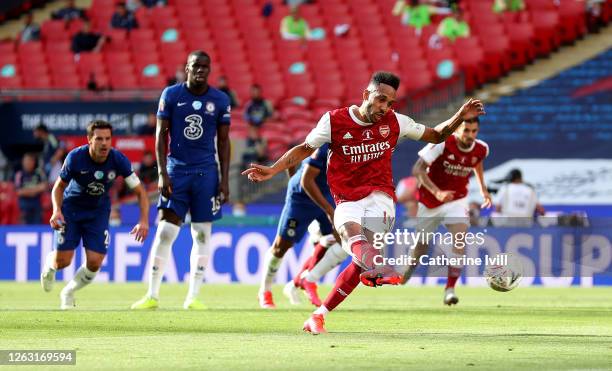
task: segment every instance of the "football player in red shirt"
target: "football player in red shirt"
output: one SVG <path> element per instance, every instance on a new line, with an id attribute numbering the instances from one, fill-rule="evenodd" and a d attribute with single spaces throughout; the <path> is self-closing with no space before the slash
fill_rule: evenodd
<path id="1" fill-rule="evenodd" d="M 453 234 L 453 243 L 452 250 L 446 249 L 445 254 L 450 258 L 456 258 L 465 254 L 465 238 L 469 225 L 469 205 L 467 197 L 469 178 L 473 172 L 476 176 L 484 202 L 481 207 L 491 207 L 491 199 L 484 180 L 483 160 L 489 155 L 489 146 L 483 141 L 476 139 L 480 125 L 478 116 L 465 119 L 456 132 L 442 143 L 434 144 L 429 144 L 419 151 L 419 158 L 413 168 L 413 174 L 419 182 L 419 201 L 416 230 L 426 236 L 430 233 L 435 232 L 440 224 L 444 224 L 448 231 Z M 450 306 L 458 303 L 458 298 L 454 291 L 455 284 L 461 273 L 462 265 L 448 265 L 448 276 L 443 303 Z M 413 252 L 416 264 L 410 267 L 402 279 L 403 283 L 407 282 L 415 269 L 420 257 L 427 253 L 429 245 L 426 240 L 417 244 Z"/>
<path id="2" fill-rule="evenodd" d="M 448 120 L 431 129 L 417 123 L 409 117 L 395 112 L 392 108 L 400 81 L 394 74 L 382 71 L 374 73 L 363 94 L 362 105 L 341 108 L 326 113 L 307 137 L 305 142 L 290 149 L 271 167 L 255 164 L 242 173 L 255 182 L 264 181 L 292 166 L 296 165 L 325 143 L 329 143 L 328 183 L 335 202 L 334 224 L 343 241 L 343 245 L 353 257 L 353 262 L 339 275 L 334 288 L 325 301 L 304 324 L 304 330 L 313 334 L 325 333 L 324 317 L 347 297 L 360 282 L 371 287 L 386 284 L 400 284 L 401 275 L 388 266 L 377 266 L 373 260 L 382 253 L 371 245 L 374 233 L 389 232 L 395 221 L 395 197 L 390 158 L 399 138 L 407 138 L 433 143 L 442 143 L 461 125 L 464 119 L 484 114 L 484 107 L 480 101 L 471 99 L 461 107 L 459 111 Z"/>

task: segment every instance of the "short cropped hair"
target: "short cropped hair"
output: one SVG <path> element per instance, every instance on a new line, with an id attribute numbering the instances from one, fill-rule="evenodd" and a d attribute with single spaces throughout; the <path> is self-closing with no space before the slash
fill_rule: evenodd
<path id="1" fill-rule="evenodd" d="M 393 87 L 396 91 L 399 87 L 400 83 L 400 78 L 396 75 L 390 72 L 384 71 L 376 71 L 372 76 L 370 81 L 370 85 L 378 86 L 381 84 L 385 84 Z"/>
<path id="2" fill-rule="evenodd" d="M 201 50 L 195 50 L 190 53 L 189 54 L 187 59 L 189 60 L 192 56 L 197 57 L 204 57 L 210 60 L 211 60 L 209 54 Z"/>
<path id="3" fill-rule="evenodd" d="M 93 120 L 88 124 L 87 129 L 87 136 L 88 138 L 92 138 L 96 129 L 109 129 L 112 135 L 112 126 L 109 122 L 102 120 Z"/>

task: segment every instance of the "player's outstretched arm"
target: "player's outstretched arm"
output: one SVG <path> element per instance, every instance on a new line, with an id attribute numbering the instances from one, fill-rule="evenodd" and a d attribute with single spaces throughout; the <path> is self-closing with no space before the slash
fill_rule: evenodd
<path id="1" fill-rule="evenodd" d="M 257 164 L 251 164 L 251 167 L 242 172 L 242 175 L 247 175 L 248 179 L 254 182 L 259 182 L 268 180 L 280 172 L 298 164 L 303 160 L 314 152 L 315 148 L 310 147 L 305 142 L 292 148 L 283 155 L 275 164 L 270 167 Z"/>
<path id="2" fill-rule="evenodd" d="M 420 140 L 425 142 L 434 143 L 442 143 L 460 126 L 465 119 L 471 118 L 485 114 L 483 103 L 479 100 L 475 100 L 470 98 L 452 117 L 444 122 L 437 125 L 433 128 L 426 128 Z"/>
<path id="3" fill-rule="evenodd" d="M 58 178 L 53 186 L 52 193 L 52 201 L 53 213 L 49 221 L 51 227 L 56 230 L 60 230 L 65 223 L 64 217 L 61 210 L 63 202 L 63 195 L 64 191 L 68 184 L 59 177 Z"/>
<path id="4" fill-rule="evenodd" d="M 170 127 L 170 121 L 166 119 L 157 118 L 156 137 L 156 141 L 155 145 L 159 177 L 158 184 L 158 189 L 163 197 L 169 198 L 172 191 L 172 185 L 166 168 L 167 158 L 168 138 Z"/>
<path id="5" fill-rule="evenodd" d="M 484 180 L 484 167 L 481 161 L 474 169 L 474 173 L 478 182 L 481 194 L 484 200 L 483 205 L 482 203 L 481 208 L 489 208 L 493 205 L 491 196 L 488 191 L 486 184 Z"/>
<path id="6" fill-rule="evenodd" d="M 139 205 L 140 213 L 140 218 L 138 224 L 131 230 L 130 234 L 134 235 L 135 240 L 142 243 L 146 238 L 148 234 L 149 228 L 148 213 L 149 215 L 149 202 L 147 193 L 145 189 L 142 184 L 139 184 L 133 188 L 133 192 L 137 195 Z"/>
<path id="7" fill-rule="evenodd" d="M 454 196 L 454 191 L 443 191 L 438 188 L 428 175 L 427 170 L 429 165 L 421 158 L 419 158 L 413 167 L 412 171 L 413 175 L 417 178 L 418 182 L 422 185 L 441 202 L 447 202 L 452 200 Z"/>
<path id="8" fill-rule="evenodd" d="M 221 177 L 219 186 L 219 190 L 221 197 L 221 204 L 225 203 L 229 201 L 229 176 L 230 150 L 229 125 L 219 125 L 217 132 L 217 142 L 219 162 L 220 163 Z"/>

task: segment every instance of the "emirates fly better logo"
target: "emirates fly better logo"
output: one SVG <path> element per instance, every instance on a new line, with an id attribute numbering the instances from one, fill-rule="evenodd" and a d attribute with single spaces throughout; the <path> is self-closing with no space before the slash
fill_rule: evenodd
<path id="1" fill-rule="evenodd" d="M 385 152 L 387 150 L 391 148 L 391 146 L 388 141 L 380 142 L 369 144 L 362 143 L 358 145 L 343 145 L 342 148 L 343 154 L 351 158 L 351 163 L 355 163 L 364 162 L 381 157 Z"/>

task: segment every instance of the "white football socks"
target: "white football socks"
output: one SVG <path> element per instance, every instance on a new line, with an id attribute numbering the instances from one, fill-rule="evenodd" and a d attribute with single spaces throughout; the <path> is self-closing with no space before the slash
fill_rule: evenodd
<path id="1" fill-rule="evenodd" d="M 161 221 L 158 226 L 151 250 L 152 261 L 150 266 L 149 277 L 149 286 L 147 296 L 158 299 L 161 284 L 164 273 L 165 264 L 171 252 L 172 245 L 179 233 L 181 227 L 165 221 Z"/>
<path id="2" fill-rule="evenodd" d="M 55 263 L 56 257 L 56 251 L 54 250 L 55 251 L 50 251 L 47 255 L 45 259 L 45 265 L 44 263 L 43 273 L 51 272 L 55 273 L 57 271 Z"/>
<path id="3" fill-rule="evenodd" d="M 212 223 L 209 222 L 205 223 L 191 223 L 191 232 L 193 243 L 190 258 L 190 268 L 189 289 L 187 297 L 187 300 L 191 300 L 196 299 L 199 293 L 204 277 L 205 270 L 209 259 L 209 246 L 211 235 Z"/>
<path id="4" fill-rule="evenodd" d="M 273 281 L 277 271 L 283 259 L 275 256 L 270 248 L 266 253 L 264 258 L 264 262 L 262 280 L 260 286 L 260 293 L 271 290 Z"/>
<path id="5" fill-rule="evenodd" d="M 345 260 L 349 256 L 343 248 L 337 243 L 328 248 L 321 260 L 314 266 L 312 270 L 308 272 L 304 277 L 307 281 L 312 282 L 316 282 L 327 273 Z"/>
<path id="6" fill-rule="evenodd" d="M 325 317 L 329 312 L 329 310 L 323 305 L 322 305 L 316 309 L 313 314 L 319 314 L 324 316 Z"/>
<path id="7" fill-rule="evenodd" d="M 85 264 L 78 269 L 73 278 L 68 283 L 64 289 L 69 292 L 73 292 L 82 288 L 90 284 L 94 279 L 97 273 L 98 272 L 91 271 L 87 268 Z"/>

